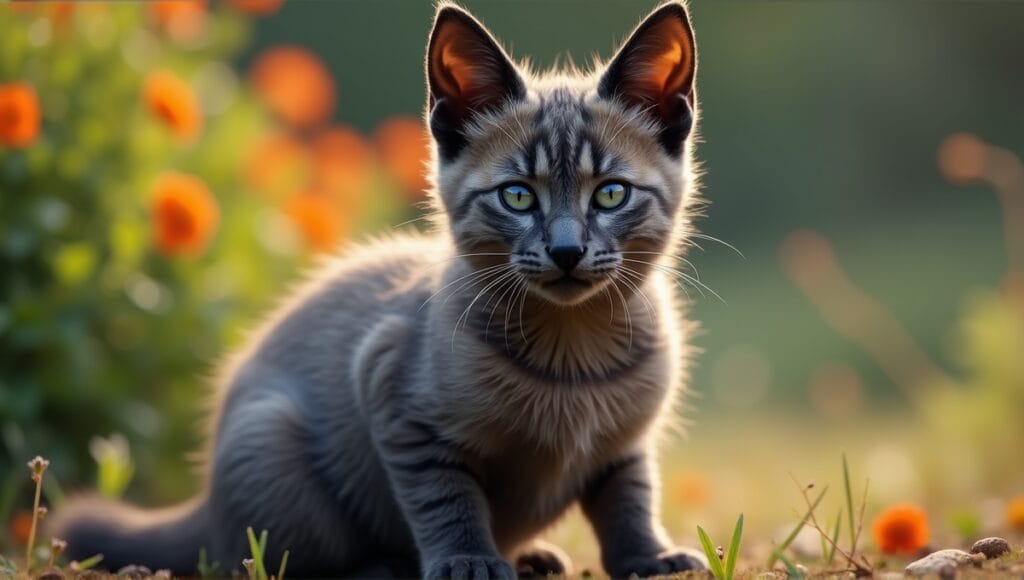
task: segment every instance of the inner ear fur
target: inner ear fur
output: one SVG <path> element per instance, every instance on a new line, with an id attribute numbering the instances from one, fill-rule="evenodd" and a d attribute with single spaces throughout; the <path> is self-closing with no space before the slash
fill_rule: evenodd
<path id="1" fill-rule="evenodd" d="M 508 101 L 526 98 L 525 84 L 512 61 L 485 27 L 467 12 L 453 5 L 444 5 L 438 10 L 428 45 L 427 55 L 428 107 L 431 129 L 444 157 L 454 158 L 465 144 L 462 128 L 473 114 L 499 108 Z"/>
<path id="2" fill-rule="evenodd" d="M 696 69 L 696 51 L 693 33 L 685 7 L 679 2 L 670 2 L 654 10 L 636 29 L 608 65 L 599 82 L 598 93 L 601 97 L 644 109 L 660 122 L 662 129 L 661 137 L 662 143 L 670 153 L 678 153 L 692 126 L 693 120 L 693 94 Z"/>

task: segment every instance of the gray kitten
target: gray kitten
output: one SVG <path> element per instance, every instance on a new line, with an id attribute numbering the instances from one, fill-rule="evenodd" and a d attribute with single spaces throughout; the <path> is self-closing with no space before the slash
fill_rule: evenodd
<path id="1" fill-rule="evenodd" d="M 269 569 L 275 569 L 283 549 L 291 549 L 289 572 L 296 576 L 383 575 L 469 578 L 514 577 L 518 567 L 538 574 L 567 572 L 569 564 L 556 548 L 537 543 L 535 537 L 579 501 L 599 540 L 604 568 L 613 577 L 659 574 L 704 567 L 699 555 L 671 547 L 656 517 L 658 486 L 653 448 L 681 393 L 688 331 L 675 300 L 673 259 L 683 248 L 693 202 L 692 133 L 696 119 L 694 41 L 685 7 L 671 1 L 645 19 L 611 61 L 590 74 L 574 70 L 536 75 L 515 65 L 484 27 L 467 12 L 448 4 L 439 7 L 429 43 L 427 117 L 434 142 L 434 237 L 406 235 L 357 249 L 323 268 L 222 370 L 204 493 L 183 505 L 163 511 L 146 511 L 91 499 L 75 501 L 57 517 L 55 532 L 69 541 L 72 558 L 102 552 L 110 570 L 130 563 L 194 574 L 200 549 L 231 568 L 248 555 L 245 527 L 270 530 Z"/>

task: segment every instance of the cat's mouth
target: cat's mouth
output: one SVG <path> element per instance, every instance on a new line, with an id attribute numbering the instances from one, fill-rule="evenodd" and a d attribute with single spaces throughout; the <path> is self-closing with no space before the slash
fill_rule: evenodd
<path id="1" fill-rule="evenodd" d="M 564 290 L 583 289 L 588 288 L 594 284 L 591 281 L 575 277 L 568 274 L 543 283 L 542 286 L 547 289 Z"/>
<path id="2" fill-rule="evenodd" d="M 562 305 L 575 305 L 583 302 L 598 292 L 602 285 L 601 280 L 594 280 L 586 279 L 569 274 L 565 274 L 555 278 L 541 282 L 537 286 L 536 291 L 550 301 Z"/>

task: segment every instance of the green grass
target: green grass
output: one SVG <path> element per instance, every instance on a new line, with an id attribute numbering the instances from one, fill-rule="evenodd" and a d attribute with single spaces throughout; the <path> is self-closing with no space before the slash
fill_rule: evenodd
<path id="1" fill-rule="evenodd" d="M 243 562 L 250 578 L 254 580 L 283 580 L 284 578 L 290 552 L 287 549 L 283 554 L 277 574 L 274 576 L 268 576 L 265 566 L 264 559 L 266 552 L 268 537 L 268 531 L 263 529 L 258 540 L 252 527 L 248 527 L 246 531 L 252 557 Z"/>
<path id="2" fill-rule="evenodd" d="M 736 566 L 742 538 L 744 517 L 741 513 L 735 524 L 728 551 L 724 555 L 725 561 L 723 566 L 723 554 L 719 553 L 720 548 L 716 548 L 709 536 L 701 526 L 697 526 L 698 535 L 712 574 L 717 580 L 734 580 Z"/>

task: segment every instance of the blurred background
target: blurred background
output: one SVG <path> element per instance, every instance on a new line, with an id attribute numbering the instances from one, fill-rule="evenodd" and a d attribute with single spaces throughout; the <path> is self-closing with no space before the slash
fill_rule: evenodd
<path id="1" fill-rule="evenodd" d="M 690 289 L 693 316 L 702 322 L 685 435 L 665 442 L 663 501 L 667 527 L 678 541 L 696 545 L 695 523 L 724 538 L 739 511 L 766 545 L 798 519 L 803 500 L 793 478 L 833 484 L 822 513 L 840 509 L 841 454 L 846 453 L 857 493 L 868 478 L 867 521 L 888 505 L 908 502 L 925 507 L 935 540 L 958 543 L 983 533 L 1024 533 L 1024 172 L 1019 158 L 1024 152 L 1024 3 L 890 3 L 769 1 L 696 3 L 690 8 L 698 36 L 703 194 L 710 202 L 690 265 L 713 292 Z M 51 506 L 72 490 L 90 488 L 152 506 L 194 494 L 199 481 L 184 458 L 201 443 L 206 376 L 319 256 L 416 219 L 424 195 L 423 52 L 433 9 L 428 1 L 227 0 L 223 2 L 0 2 L 0 522 L 0 551 L 23 540 L 31 496 L 25 461 L 39 453 L 52 461 L 45 492 Z M 579 64 L 607 57 L 654 1 L 464 1 L 513 52 L 545 68 L 567 55 Z M 593 545 L 576 515 L 551 532 L 585 563 L 595 563 Z"/>

